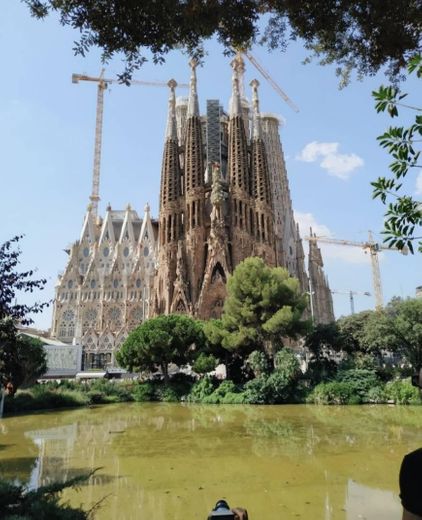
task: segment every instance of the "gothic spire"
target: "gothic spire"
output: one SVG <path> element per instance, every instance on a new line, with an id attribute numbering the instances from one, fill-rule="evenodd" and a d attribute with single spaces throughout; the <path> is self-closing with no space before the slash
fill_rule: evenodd
<path id="1" fill-rule="evenodd" d="M 193 59 L 190 62 L 191 69 L 190 92 L 189 96 L 186 120 L 185 137 L 184 165 L 185 173 L 185 194 L 187 195 L 194 189 L 204 185 L 204 166 L 202 140 L 202 124 L 200 119 L 198 99 L 196 86 L 197 86 L 196 72 L 197 60 Z"/>
<path id="2" fill-rule="evenodd" d="M 175 94 L 176 81 L 172 79 L 168 83 L 170 91 L 168 106 L 168 116 L 166 134 L 166 138 L 163 155 L 161 177 L 160 200 L 160 208 L 167 207 L 169 203 L 176 201 L 180 195 L 180 185 L 181 179 L 176 119 L 175 104 L 176 103 Z"/>
<path id="3" fill-rule="evenodd" d="M 232 96 L 230 102 L 230 118 L 235 118 L 233 117 L 241 116 L 242 112 L 241 107 L 241 101 L 239 89 L 239 81 L 238 64 L 236 60 L 234 60 L 230 63 L 233 69 L 232 80 Z"/>
<path id="4" fill-rule="evenodd" d="M 166 140 L 172 140 L 177 142 L 177 134 L 176 111 L 176 101 L 175 90 L 177 83 L 173 78 L 168 83 L 169 89 L 170 87 L 170 92 L 168 104 L 168 116 L 166 134 Z"/>
<path id="5" fill-rule="evenodd" d="M 232 82 L 232 95 L 230 105 L 229 136 L 229 153 L 228 166 L 231 189 L 240 190 L 244 193 L 249 194 L 251 189 L 249 177 L 248 164 L 248 160 L 247 139 L 242 116 L 241 101 L 239 91 L 238 73 L 236 59 L 230 63 L 233 69 Z"/>
<path id="6" fill-rule="evenodd" d="M 199 62 L 194 58 L 190 60 L 189 64 L 191 68 L 190 89 L 188 103 L 187 114 L 187 118 L 193 117 L 195 116 L 199 116 L 199 105 L 197 91 L 197 85 L 196 68 Z"/>
<path id="7" fill-rule="evenodd" d="M 250 84 L 252 88 L 252 96 L 253 116 L 253 120 L 252 139 L 261 139 L 262 137 L 261 123 L 260 116 L 259 105 L 258 90 L 259 82 L 257 79 L 253 79 Z"/>

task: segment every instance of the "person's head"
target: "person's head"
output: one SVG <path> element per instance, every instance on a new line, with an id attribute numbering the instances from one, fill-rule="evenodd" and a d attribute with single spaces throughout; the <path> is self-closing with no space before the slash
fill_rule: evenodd
<path id="1" fill-rule="evenodd" d="M 400 470 L 399 476 L 400 496 L 403 508 L 403 520 L 422 520 L 422 502 L 420 478 L 422 467 L 422 448 L 420 448 L 408 454 L 403 458 Z"/>

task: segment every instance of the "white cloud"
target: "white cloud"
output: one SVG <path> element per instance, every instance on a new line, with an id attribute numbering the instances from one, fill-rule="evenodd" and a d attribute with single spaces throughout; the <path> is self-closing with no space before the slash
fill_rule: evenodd
<path id="1" fill-rule="evenodd" d="M 416 182 L 416 190 L 415 194 L 419 196 L 422 196 L 422 172 L 420 172 L 417 177 Z"/>
<path id="2" fill-rule="evenodd" d="M 320 166 L 324 169 L 331 175 L 335 176 L 343 180 L 347 180 L 351 175 L 354 170 L 364 165 L 363 159 L 354 153 L 346 154 L 339 153 L 339 143 L 321 143 L 317 141 L 312 142 L 307 144 L 296 158 L 301 161 L 308 162 L 315 162 L 321 159 Z"/>
<path id="3" fill-rule="evenodd" d="M 368 264 L 370 261 L 370 255 L 366 253 L 363 249 L 359 247 L 331 244 L 325 243 L 319 240 L 318 245 L 322 251 L 323 260 L 330 259 L 336 260 L 347 263 L 358 264 Z M 321 237 L 333 238 L 333 235 L 331 231 L 327 226 L 316 221 L 315 216 L 311 213 L 303 213 L 295 211 L 294 214 L 296 222 L 298 223 L 300 232 L 302 239 L 306 236 L 309 236 L 311 227 L 314 234 Z M 307 242 L 305 241 L 304 246 L 306 255 L 308 250 Z"/>

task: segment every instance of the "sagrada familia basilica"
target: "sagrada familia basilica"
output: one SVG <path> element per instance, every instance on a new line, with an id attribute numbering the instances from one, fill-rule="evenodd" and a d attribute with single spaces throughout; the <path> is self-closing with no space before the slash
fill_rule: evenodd
<path id="1" fill-rule="evenodd" d="M 83 344 L 84 368 L 114 366 L 116 352 L 130 331 L 145 319 L 161 313 L 186 313 L 204 319 L 220 317 L 224 303 L 227 278 L 241 261 L 250 256 L 259 256 L 270 266 L 283 266 L 299 280 L 302 291 L 310 294 L 313 319 L 318 323 L 326 323 L 334 320 L 331 292 L 324 274 L 322 256 L 315 241 L 309 241 L 308 270 L 305 269 L 305 257 L 299 230 L 294 218 L 288 180 L 278 128 L 280 123 L 275 116 L 260 113 L 257 80 L 251 81 L 252 103 L 247 100 L 243 91 L 244 62 L 239 54 L 233 61 L 232 93 L 228 114 L 218 100 L 207 100 L 205 116 L 200 114 L 197 91 L 196 63 L 192 61 L 189 99 L 175 99 L 176 82 L 172 80 L 168 83 L 170 91 L 167 126 L 162 163 L 159 214 L 158 220 L 152 218 L 147 204 L 142 218 L 129 206 L 123 211 L 107 208 L 103 219 L 96 214 L 97 203 L 89 205 L 79 240 L 70 247 L 67 267 L 57 282 L 51 335 L 64 342 Z"/>

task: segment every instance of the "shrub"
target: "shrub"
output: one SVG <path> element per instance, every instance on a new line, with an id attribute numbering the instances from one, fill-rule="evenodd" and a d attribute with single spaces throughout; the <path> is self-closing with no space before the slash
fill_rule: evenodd
<path id="1" fill-rule="evenodd" d="M 212 354 L 208 355 L 201 353 L 195 361 L 192 367 L 195 373 L 201 374 L 205 374 L 214 370 L 217 365 L 217 360 Z"/>
<path id="2" fill-rule="evenodd" d="M 416 387 L 412 386 L 409 380 L 400 379 L 389 382 L 385 385 L 385 390 L 388 400 L 393 400 L 397 404 L 421 404 L 420 392 Z"/>
<path id="3" fill-rule="evenodd" d="M 334 404 L 338 405 L 343 404 L 358 404 L 362 402 L 359 395 L 355 394 L 353 385 L 347 382 L 332 381 L 327 383 L 321 383 L 315 387 L 309 396 L 307 401 L 317 404 Z"/>
<path id="4" fill-rule="evenodd" d="M 94 389 L 87 392 L 86 394 L 88 398 L 89 402 L 89 404 L 103 404 L 108 402 L 108 400 L 104 393 L 100 391 Z"/>
<path id="5" fill-rule="evenodd" d="M 289 401 L 294 387 L 293 381 L 290 380 L 287 376 L 287 372 L 283 370 L 279 371 L 277 370 L 270 375 L 267 380 L 268 393 L 267 402 L 269 404 L 280 404 Z"/>
<path id="6" fill-rule="evenodd" d="M 365 402 L 368 398 L 367 396 L 368 392 L 371 388 L 379 386 L 380 382 L 375 370 L 358 368 L 346 370 L 340 370 L 337 375 L 336 381 L 349 384 L 353 394 L 354 394 L 360 398 L 361 402 Z"/>
<path id="7" fill-rule="evenodd" d="M 174 388 L 170 385 L 160 385 L 156 390 L 157 399 L 160 401 L 165 402 L 178 402 L 180 399 L 177 393 Z"/>
<path id="8" fill-rule="evenodd" d="M 269 388 L 267 382 L 267 376 L 263 375 L 246 383 L 245 387 L 244 398 L 246 403 L 251 404 L 266 404 L 268 401 L 269 392 Z"/>
<path id="9" fill-rule="evenodd" d="M 47 388 L 43 389 L 38 388 L 34 395 L 32 389 L 24 391 L 18 391 L 14 397 L 7 396 L 5 402 L 5 413 L 15 413 L 23 411 L 44 410 L 49 409 L 84 406 L 90 401 L 87 397 L 79 392 L 67 390 L 62 392 L 51 390 Z"/>
<path id="10" fill-rule="evenodd" d="M 217 385 L 216 380 L 210 377 L 204 377 L 194 384 L 188 396 L 188 401 L 193 402 L 204 402 L 204 399 L 212 394 Z"/>
<path id="11" fill-rule="evenodd" d="M 277 352 L 274 359 L 275 371 L 287 382 L 292 382 L 296 380 L 301 376 L 301 372 L 299 362 L 297 358 L 291 349 L 287 348 L 283 348 L 281 351 Z"/>
<path id="12" fill-rule="evenodd" d="M 133 391 L 133 397 L 135 401 L 140 402 L 144 402 L 155 401 L 159 399 L 156 395 L 154 385 L 152 382 L 143 382 L 145 383 L 140 383 L 136 385 Z"/>
<path id="13" fill-rule="evenodd" d="M 267 358 L 262 351 L 255 350 L 248 356 L 247 361 L 253 372 L 256 378 L 269 372 L 269 363 Z"/>
<path id="14" fill-rule="evenodd" d="M 377 404 L 386 403 L 388 399 L 387 396 L 384 385 L 380 385 L 370 388 L 367 393 L 367 402 Z"/>
<path id="15" fill-rule="evenodd" d="M 63 505 L 59 504 L 60 495 L 63 489 L 70 487 L 77 487 L 89 478 L 89 475 L 81 477 L 77 477 L 64 483 L 55 483 L 41 487 L 34 491 L 28 491 L 23 486 L 0 479 L 0 507 L 3 520 L 87 520 L 91 515 L 79 508 L 73 508 L 66 504 Z"/>
<path id="16" fill-rule="evenodd" d="M 179 399 L 184 398 L 188 395 L 192 387 L 196 380 L 193 376 L 182 373 L 176 373 L 170 380 L 169 384 L 176 394 Z"/>
<path id="17" fill-rule="evenodd" d="M 214 390 L 212 394 L 204 397 L 202 402 L 210 404 L 218 404 L 223 403 L 225 399 L 228 394 L 233 394 L 237 393 L 237 389 L 234 383 L 230 380 L 226 379 Z M 227 401 L 231 401 L 230 400 L 227 396 Z M 226 404 L 230 404 L 229 402 Z"/>

